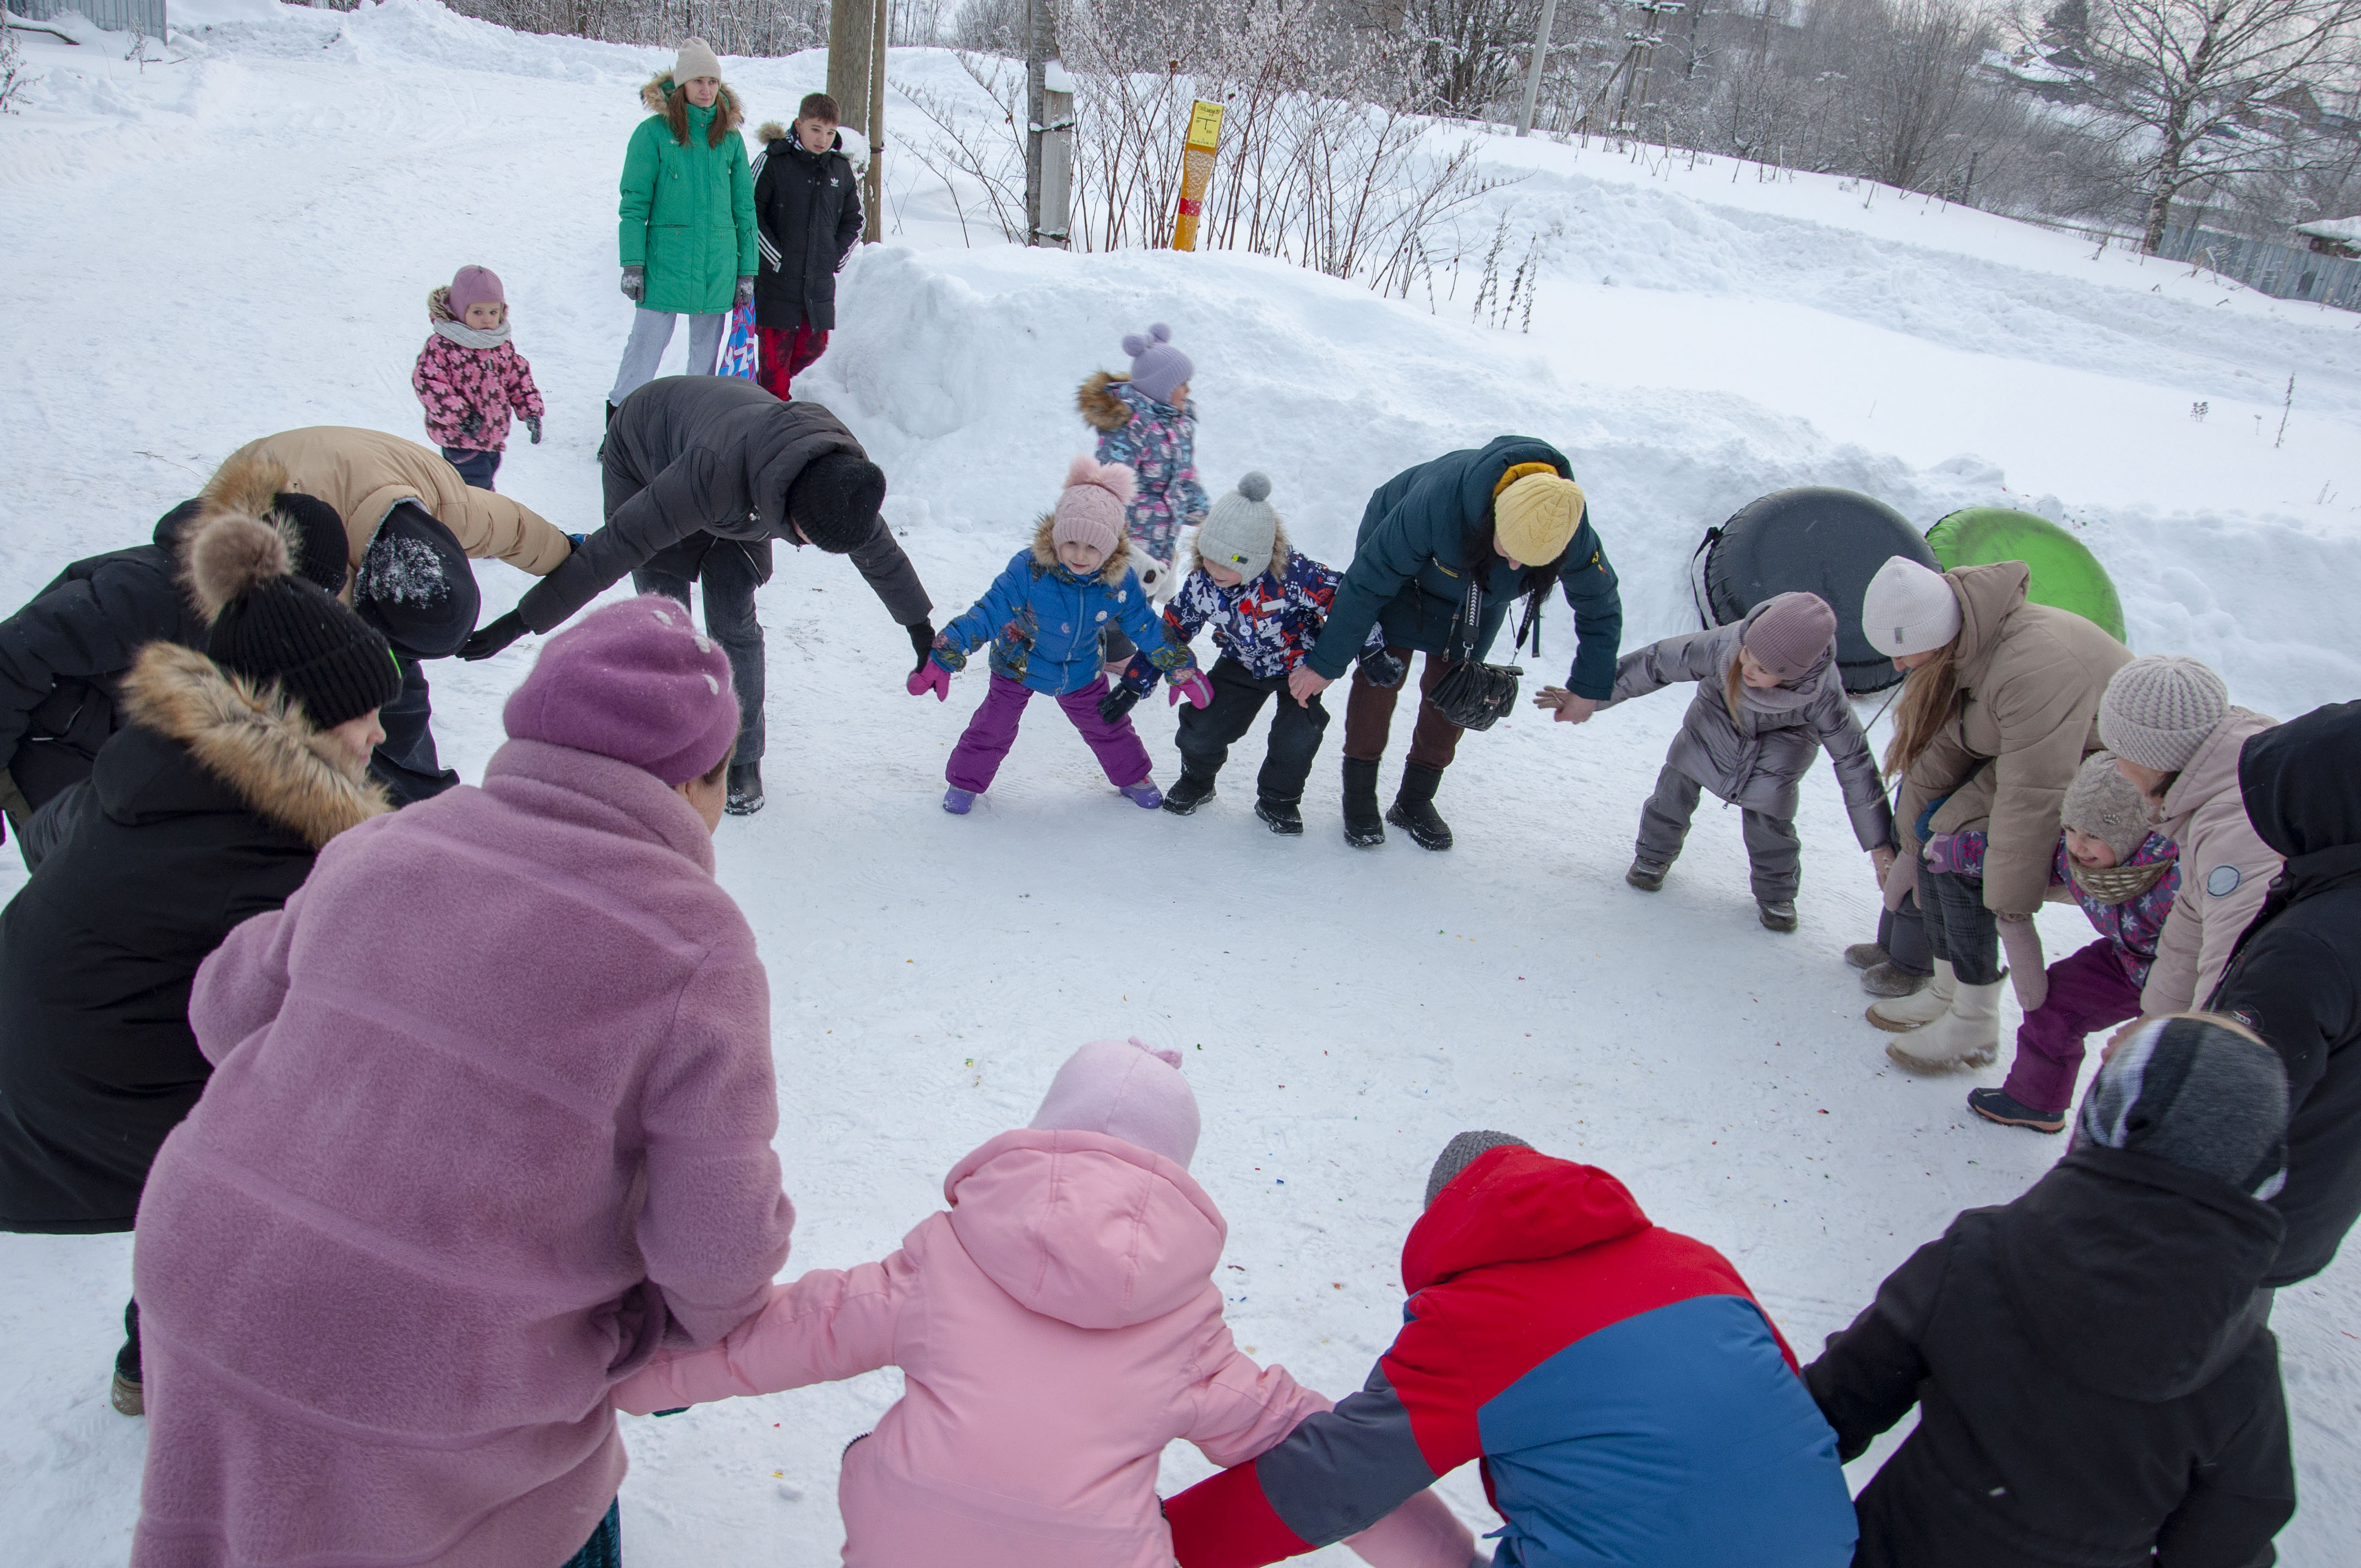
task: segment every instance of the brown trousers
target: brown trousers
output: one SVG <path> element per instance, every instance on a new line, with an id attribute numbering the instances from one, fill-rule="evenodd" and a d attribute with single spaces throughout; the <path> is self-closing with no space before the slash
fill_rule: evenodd
<path id="1" fill-rule="evenodd" d="M 1356 664 L 1346 706 L 1343 755 L 1349 760 L 1374 762 L 1381 759 L 1388 745 L 1392 718 L 1402 686 L 1389 688 L 1373 685 Z M 1440 771 L 1451 765 L 1463 729 L 1443 717 L 1428 698 L 1437 684 L 1455 667 L 1455 663 L 1434 653 L 1427 653 L 1419 683 L 1422 699 L 1407 761 Z M 1412 650 L 1389 646 L 1387 652 L 1408 666 Z"/>

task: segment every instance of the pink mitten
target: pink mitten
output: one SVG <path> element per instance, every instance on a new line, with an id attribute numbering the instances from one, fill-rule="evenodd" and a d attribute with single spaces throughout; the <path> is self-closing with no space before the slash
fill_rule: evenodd
<path id="1" fill-rule="evenodd" d="M 1187 676 L 1170 682 L 1170 688 L 1168 693 L 1168 706 L 1176 706 L 1184 695 L 1194 707 L 1202 709 L 1210 704 L 1213 695 L 1212 687 L 1201 670 L 1192 669 Z"/>
<path id="2" fill-rule="evenodd" d="M 939 701 L 947 700 L 951 682 L 951 672 L 930 658 L 906 678 L 906 688 L 909 695 L 916 696 L 931 690 Z"/>

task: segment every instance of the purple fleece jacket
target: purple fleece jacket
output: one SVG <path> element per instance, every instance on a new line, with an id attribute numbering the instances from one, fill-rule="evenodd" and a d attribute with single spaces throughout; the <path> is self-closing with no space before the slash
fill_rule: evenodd
<path id="1" fill-rule="evenodd" d="M 780 1189 L 766 981 L 747 922 L 712 877 L 712 841 L 692 807 L 649 773 L 613 759 L 535 740 L 509 741 L 484 779 L 338 837 L 284 909 L 246 921 L 200 969 L 189 1013 L 201 1048 L 218 1065 L 203 1099 L 161 1148 L 138 1213 L 134 1280 L 142 1320 L 148 1447 L 134 1565 L 505 1568 L 566 1562 L 598 1525 L 626 1470 L 609 1392 L 663 1345 L 708 1345 L 763 1304 L 787 1253 L 793 1209 Z"/>

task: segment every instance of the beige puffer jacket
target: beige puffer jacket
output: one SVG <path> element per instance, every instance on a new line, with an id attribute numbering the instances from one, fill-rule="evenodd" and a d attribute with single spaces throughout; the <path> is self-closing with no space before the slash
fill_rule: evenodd
<path id="1" fill-rule="evenodd" d="M 2283 859 L 2260 839 L 2247 816 L 2238 777 L 2239 752 L 2247 738 L 2277 726 L 2277 719 L 2233 706 L 2169 785 L 2154 825 L 2179 845 L 2179 888 L 2158 943 L 2158 955 L 2142 994 L 2143 1014 L 2178 1013 L 2203 1004 L 2219 981 L 2233 948 L 2259 908 Z"/>
<path id="2" fill-rule="evenodd" d="M 470 558 L 499 558 L 535 576 L 546 576 L 571 554 L 571 542 L 563 531 L 508 497 L 469 487 L 441 455 L 414 443 L 377 431 L 343 427 L 307 427 L 260 438 L 234 453 L 224 467 L 262 452 L 284 466 L 293 489 L 335 505 L 346 523 L 351 569 L 357 574 L 367 548 L 395 504 L 412 500 L 449 528 L 464 552 Z"/>
<path id="3" fill-rule="evenodd" d="M 1988 834 L 1983 895 L 1985 907 L 1999 916 L 2029 917 L 2043 904 L 2059 835 L 2061 799 L 2084 757 L 2102 747 L 2095 726 L 2099 702 L 2113 674 L 2133 657 L 2123 644 L 2081 615 L 2026 602 L 2029 570 L 2023 562 L 1960 567 L 1945 574 L 1961 605 L 1962 626 L 1957 643 L 1960 711 L 1907 770 L 1895 827 L 1905 853 L 1920 852 L 1915 827 L 1928 803 L 1949 795 L 1930 820 L 1932 832 L 1956 832 L 1982 826 Z"/>

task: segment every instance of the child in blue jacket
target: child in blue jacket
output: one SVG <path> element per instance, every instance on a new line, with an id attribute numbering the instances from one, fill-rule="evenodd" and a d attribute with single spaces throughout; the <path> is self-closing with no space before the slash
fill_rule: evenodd
<path id="1" fill-rule="evenodd" d="M 1221 655 L 1210 673 L 1212 704 L 1182 710 L 1176 736 L 1183 764 L 1182 776 L 1163 798 L 1163 810 L 1185 817 L 1215 794 L 1215 778 L 1232 745 L 1249 730 L 1269 696 L 1279 697 L 1257 786 L 1257 817 L 1277 835 L 1301 834 L 1300 805 L 1308 773 L 1330 718 L 1317 696 L 1300 704 L 1286 690 L 1287 678 L 1316 641 L 1334 597 L 1339 573 L 1291 549 L 1268 498 L 1271 482 L 1260 472 L 1250 472 L 1211 509 L 1191 551 L 1188 574 L 1162 619 L 1170 641 L 1184 647 L 1209 624 Z M 1101 708 L 1104 715 L 1119 716 L 1152 689 L 1159 671 L 1145 655 L 1133 658 L 1122 685 Z M 1373 626 L 1360 658 L 1381 685 L 1400 683 L 1403 665 L 1385 653 L 1382 631 Z"/>
<path id="2" fill-rule="evenodd" d="M 1054 511 L 1040 520 L 1030 547 L 1015 555 L 982 599 L 938 633 L 930 657 L 906 683 L 912 696 L 930 690 L 946 700 L 951 676 L 977 646 L 990 642 L 991 686 L 949 760 L 944 810 L 962 816 L 990 785 L 1015 740 L 1026 705 L 1035 691 L 1055 697 L 1119 791 L 1145 809 L 1161 805 L 1146 750 L 1125 711 L 1101 712 L 1110 688 L 1100 668 L 1100 634 L 1112 628 L 1125 631 L 1152 665 L 1173 680 L 1175 702 L 1183 695 L 1202 707 L 1212 694 L 1186 648 L 1170 641 L 1135 575 L 1122 521 L 1136 488 L 1131 469 L 1077 456 Z"/>

